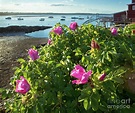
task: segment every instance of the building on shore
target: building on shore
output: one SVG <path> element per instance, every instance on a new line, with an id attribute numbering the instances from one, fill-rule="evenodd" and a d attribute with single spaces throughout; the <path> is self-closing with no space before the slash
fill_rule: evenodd
<path id="1" fill-rule="evenodd" d="M 117 24 L 126 24 L 135 22 L 135 0 L 132 0 L 132 3 L 130 4 L 128 4 L 128 10 L 120 12 L 114 13 L 113 18 L 114 16 L 114 23 Z"/>

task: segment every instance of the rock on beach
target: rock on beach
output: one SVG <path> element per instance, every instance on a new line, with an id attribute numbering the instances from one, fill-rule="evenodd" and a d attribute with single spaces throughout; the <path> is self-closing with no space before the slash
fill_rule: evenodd
<path id="1" fill-rule="evenodd" d="M 21 32 L 28 33 L 40 30 L 44 30 L 52 27 L 53 26 L 9 26 L 7 27 L 0 27 L 0 33 L 7 33 L 16 32 L 14 33 L 18 32 Z"/>

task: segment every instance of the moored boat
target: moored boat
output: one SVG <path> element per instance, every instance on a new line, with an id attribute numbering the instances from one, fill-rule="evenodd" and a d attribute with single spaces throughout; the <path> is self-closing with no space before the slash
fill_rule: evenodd
<path id="1" fill-rule="evenodd" d="M 4 19 L 6 19 L 10 20 L 11 18 L 12 17 L 7 17 Z"/>
<path id="2" fill-rule="evenodd" d="M 61 16 L 61 18 L 66 18 L 66 16 Z"/>
<path id="3" fill-rule="evenodd" d="M 18 20 L 23 20 L 23 18 L 19 17 Z"/>
<path id="4" fill-rule="evenodd" d="M 77 18 L 80 20 L 84 20 L 84 18 L 82 17 Z"/>
<path id="5" fill-rule="evenodd" d="M 65 21 L 65 19 L 63 18 L 60 19 L 61 21 Z"/>
<path id="6" fill-rule="evenodd" d="M 78 17 L 71 17 L 71 19 L 78 19 Z"/>
<path id="7" fill-rule="evenodd" d="M 39 22 L 40 21 L 44 21 L 45 19 L 44 18 L 40 18 Z"/>
<path id="8" fill-rule="evenodd" d="M 49 16 L 48 18 L 55 18 L 53 16 Z"/>

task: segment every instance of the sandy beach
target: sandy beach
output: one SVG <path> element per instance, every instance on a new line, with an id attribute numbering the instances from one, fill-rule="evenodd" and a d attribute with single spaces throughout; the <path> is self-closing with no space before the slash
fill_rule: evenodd
<path id="1" fill-rule="evenodd" d="M 28 59 L 28 49 L 34 46 L 38 47 L 47 43 L 48 38 L 47 37 L 41 38 L 38 37 L 34 38 L 27 36 L 24 34 L 40 30 L 44 30 L 48 28 L 50 28 L 50 26 L 10 26 L 8 27 L 1 27 L 0 30 L 0 88 L 11 88 L 10 83 L 10 79 L 14 74 L 14 69 L 15 67 L 20 65 L 17 61 L 18 58 L 21 58 Z M 5 113 L 5 111 L 3 107 L 3 103 L 1 97 L 1 93 L 0 95 L 0 113 Z"/>
<path id="2" fill-rule="evenodd" d="M 14 67 L 19 66 L 19 63 L 17 61 L 18 58 L 22 58 L 27 59 L 28 54 L 27 50 L 32 47 L 35 46 L 41 46 L 39 45 L 44 44 L 46 43 L 48 39 L 46 38 L 33 38 L 22 35 L 17 35 L 13 36 L 1 36 L 0 39 L 0 88 L 8 88 L 12 87 L 10 85 L 10 79 L 13 75 L 15 70 L 13 70 Z M 3 105 L 1 99 L 1 93 L 0 95 L 0 113 L 2 112 L 3 107 L 2 107 Z"/>
<path id="3" fill-rule="evenodd" d="M 33 38 L 25 36 L 17 35 L 19 36 L 4 36 L 0 37 L 0 87 L 4 87 L 5 88 L 9 87 L 10 77 L 13 76 L 14 71 L 13 69 L 14 67 L 19 65 L 19 63 L 17 61 L 18 58 L 27 58 L 28 54 L 27 55 L 27 50 L 33 46 L 39 46 L 41 44 L 45 44 L 47 42 L 47 38 Z"/>

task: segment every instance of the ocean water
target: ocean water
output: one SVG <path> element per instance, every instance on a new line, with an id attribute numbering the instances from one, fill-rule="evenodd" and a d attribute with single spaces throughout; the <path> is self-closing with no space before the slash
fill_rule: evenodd
<path id="1" fill-rule="evenodd" d="M 22 26 L 53 26 L 57 23 L 65 24 L 65 25 L 69 26 L 71 22 L 75 21 L 76 23 L 77 21 L 78 25 L 81 25 L 82 24 L 89 19 L 93 20 L 97 18 L 97 16 L 100 17 L 109 17 L 113 16 L 111 14 L 109 15 L 90 15 L 86 14 L 82 15 L 84 14 L 79 15 L 75 14 L 76 15 L 72 14 L 50 14 L 52 15 L 48 14 L 41 14 L 43 15 L 38 14 L 34 14 L 32 15 L 12 15 L 4 16 L 0 16 L 0 27 L 15 26 L 15 25 Z M 26 35 L 31 37 L 46 38 L 47 38 L 49 33 L 51 29 L 46 29 L 48 30 L 42 30 L 30 33 L 27 33 Z M 96 25 L 96 21 L 92 21 L 91 24 Z M 11 17 L 11 19 L 6 19 L 7 17 Z M 49 18 L 49 16 L 53 16 L 53 18 Z M 76 19 L 72 19 L 72 17 L 78 18 Z M 44 19 L 44 21 L 40 21 L 40 19 Z M 20 18 L 23 20 L 18 20 L 18 18 Z M 65 17 L 64 19 L 66 20 L 60 20 L 63 19 L 64 16 Z M 78 19 L 79 18 L 81 19 Z"/>

